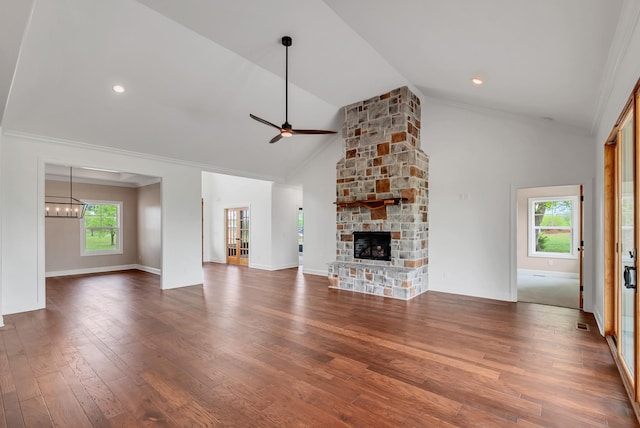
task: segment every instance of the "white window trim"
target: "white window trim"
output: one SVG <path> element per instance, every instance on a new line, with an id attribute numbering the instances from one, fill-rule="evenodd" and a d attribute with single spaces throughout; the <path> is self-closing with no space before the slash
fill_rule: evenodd
<path id="1" fill-rule="evenodd" d="M 112 201 L 90 200 L 82 200 L 87 204 L 101 204 L 116 205 L 118 206 L 117 213 L 118 226 L 117 231 L 117 248 L 114 250 L 90 251 L 86 251 L 86 231 L 84 217 L 80 223 L 81 256 L 99 256 L 119 254 L 123 254 L 123 234 L 122 213 L 123 201 Z"/>
<path id="2" fill-rule="evenodd" d="M 578 253 L 577 249 L 579 245 L 579 209 L 577 196 L 561 196 L 557 197 L 548 197 L 528 198 L 527 224 L 528 240 L 528 256 L 532 257 L 562 259 L 578 259 Z M 568 254 L 544 252 L 536 251 L 536 243 L 533 208 L 535 203 L 542 201 L 571 201 L 572 207 L 571 246 Z"/>

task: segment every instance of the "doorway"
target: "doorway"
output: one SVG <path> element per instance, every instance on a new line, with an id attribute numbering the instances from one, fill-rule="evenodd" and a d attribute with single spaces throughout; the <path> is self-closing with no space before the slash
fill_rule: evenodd
<path id="1" fill-rule="evenodd" d="M 247 266 L 249 261 L 250 250 L 249 243 L 250 235 L 249 230 L 250 212 L 248 207 L 241 207 L 239 208 L 229 208 L 225 209 L 226 227 L 226 259 L 227 263 Z"/>
<path id="2" fill-rule="evenodd" d="M 578 185 L 567 185 L 517 189 L 517 291 L 518 301 L 581 309 L 582 303 L 582 187 Z"/>
<path id="3" fill-rule="evenodd" d="M 303 208 L 299 206 L 298 211 L 298 262 L 299 266 L 303 266 L 304 232 L 304 215 Z"/>
<path id="4" fill-rule="evenodd" d="M 140 174 L 88 167 L 44 163 L 43 199 L 44 233 L 44 278 L 107 272 L 133 268 L 158 275 L 162 275 L 162 219 L 161 178 Z M 64 205 L 59 208 L 53 203 L 57 195 L 68 201 L 71 196 L 86 204 L 84 215 L 67 217 L 57 214 L 65 211 Z"/>

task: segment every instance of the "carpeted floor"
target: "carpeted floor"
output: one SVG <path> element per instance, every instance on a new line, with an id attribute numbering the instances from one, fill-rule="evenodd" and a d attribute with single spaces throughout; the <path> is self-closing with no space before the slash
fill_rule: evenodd
<path id="1" fill-rule="evenodd" d="M 524 274 L 518 274 L 518 301 L 535 303 L 572 308 L 579 308 L 579 279 L 574 279 L 549 276 Z"/>

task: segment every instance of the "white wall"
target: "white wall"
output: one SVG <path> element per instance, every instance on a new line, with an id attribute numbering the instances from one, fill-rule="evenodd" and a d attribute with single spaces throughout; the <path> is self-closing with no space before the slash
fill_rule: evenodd
<path id="1" fill-rule="evenodd" d="M 224 212 L 226 208 L 250 207 L 250 242 L 249 267 L 271 270 L 271 232 L 272 182 L 212 173 L 202 172 L 202 197 L 204 201 L 204 233 L 205 261 L 226 263 L 225 240 L 225 223 Z"/>
<path id="2" fill-rule="evenodd" d="M 299 265 L 298 237 L 297 228 L 299 208 L 303 206 L 302 193 L 302 188 L 283 185 L 281 184 L 274 184 L 272 190 L 272 234 L 271 241 L 272 267 L 276 269 L 281 269 L 295 267 Z"/>
<path id="3" fill-rule="evenodd" d="M 2 135 L 1 189 L 2 211 L 2 310 L 4 314 L 40 309 L 45 306 L 44 223 L 44 164 L 49 163 L 77 166 L 85 166 L 128 171 L 162 178 L 162 264 L 163 268 L 161 284 L 163 289 L 199 284 L 203 282 L 200 253 L 201 219 L 200 211 L 201 183 L 200 170 L 181 164 L 146 158 L 122 151 L 101 149 L 86 145 L 56 142 L 11 135 Z"/>
<path id="4" fill-rule="evenodd" d="M 226 263 L 225 230 L 225 222 L 224 213 L 226 208 L 250 207 L 250 242 L 249 267 L 270 270 L 294 267 L 298 265 L 297 230 L 297 212 L 302 203 L 302 189 L 298 186 L 277 184 L 267 181 L 203 172 L 202 177 L 202 196 L 204 203 L 204 261 Z"/>
<path id="5" fill-rule="evenodd" d="M 137 262 L 141 268 L 147 271 L 155 273 L 160 273 L 162 268 L 162 223 L 161 183 L 157 183 L 146 186 L 137 189 L 138 199 L 138 216 L 137 220 L 138 224 L 138 258 Z"/>
<path id="6" fill-rule="evenodd" d="M 224 241 L 224 235 L 220 236 L 220 233 L 225 233 L 214 229 L 214 213 L 212 208 L 214 200 L 214 185 L 210 176 L 213 173 L 201 172 L 201 185 L 202 193 L 201 197 L 202 211 L 202 222 L 203 226 L 202 231 L 202 258 L 204 262 L 214 262 L 225 263 L 224 250 L 224 243 L 219 243 L 220 247 L 216 249 L 215 244 L 216 240 Z"/>
<path id="7" fill-rule="evenodd" d="M 592 213 L 594 156 L 591 149 L 594 139 L 564 131 L 542 121 L 529 121 L 518 117 L 471 110 L 429 99 L 423 102 L 421 142 L 423 150 L 430 156 L 429 203 L 429 281 L 431 290 L 513 301 L 517 299 L 516 268 L 516 193 L 518 188 L 550 186 L 560 184 L 583 184 L 585 193 L 585 246 L 592 248 L 593 217 Z M 341 140 L 320 154 L 294 179 L 304 184 L 305 231 L 304 272 L 327 275 L 326 263 L 335 261 L 335 163 L 344 155 Z M 592 303 L 593 252 L 589 251 L 585 257 L 585 307 L 588 311 Z"/>
<path id="8" fill-rule="evenodd" d="M 3 207 L 2 197 L 0 195 L 0 327 L 4 326 L 2 311 L 3 305 L 3 294 L 2 290 L 3 286 L 3 271 L 2 267 L 3 263 L 3 259 L 2 255 L 3 251 L 3 237 L 2 232 L 3 226 L 3 219 L 2 215 Z M 0 126 L 0 189 L 2 189 L 3 182 L 2 175 L 2 149 L 3 143 L 2 145 L 3 138 L 2 129 Z"/>
<path id="9" fill-rule="evenodd" d="M 562 184 L 584 185 L 585 199 L 585 247 L 592 248 L 593 215 L 591 210 L 594 155 L 588 148 L 593 144 L 593 138 L 573 134 L 542 121 L 531 121 L 512 116 L 469 110 L 428 99 L 423 106 L 422 135 L 422 147 L 430 157 L 429 240 L 429 283 L 432 290 L 512 301 L 516 301 L 516 194 L 518 188 L 548 186 Z M 585 257 L 585 309 L 590 310 L 593 266 L 590 251 Z"/>
<path id="10" fill-rule="evenodd" d="M 344 155 L 343 141 L 341 137 L 337 137 L 327 144 L 326 148 L 316 155 L 310 163 L 302 166 L 298 172 L 291 177 L 289 182 L 303 185 L 304 231 L 303 272 L 309 274 L 328 275 L 328 263 L 335 261 L 336 253 L 336 207 L 334 203 L 336 199 L 336 164 Z"/>
<path id="11" fill-rule="evenodd" d="M 640 76 L 640 21 L 635 21 L 635 25 L 630 27 L 631 34 L 629 44 L 622 52 L 611 75 L 606 80 L 611 81 L 611 87 L 606 93 L 602 110 L 602 115 L 597 128 L 594 146 L 596 160 L 595 171 L 596 178 L 595 183 L 596 204 L 595 209 L 595 278 L 594 314 L 602 332 L 604 317 L 604 206 L 603 198 L 604 192 L 604 144 L 634 87 Z M 640 6 L 637 2 L 625 2 L 625 8 L 621 15 L 624 19 L 637 19 Z"/>

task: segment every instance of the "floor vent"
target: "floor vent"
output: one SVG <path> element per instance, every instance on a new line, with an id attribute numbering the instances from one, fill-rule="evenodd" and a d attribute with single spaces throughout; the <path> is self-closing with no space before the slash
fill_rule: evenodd
<path id="1" fill-rule="evenodd" d="M 588 324 L 581 322 L 576 322 L 576 328 L 579 330 L 590 331 L 589 326 Z"/>

